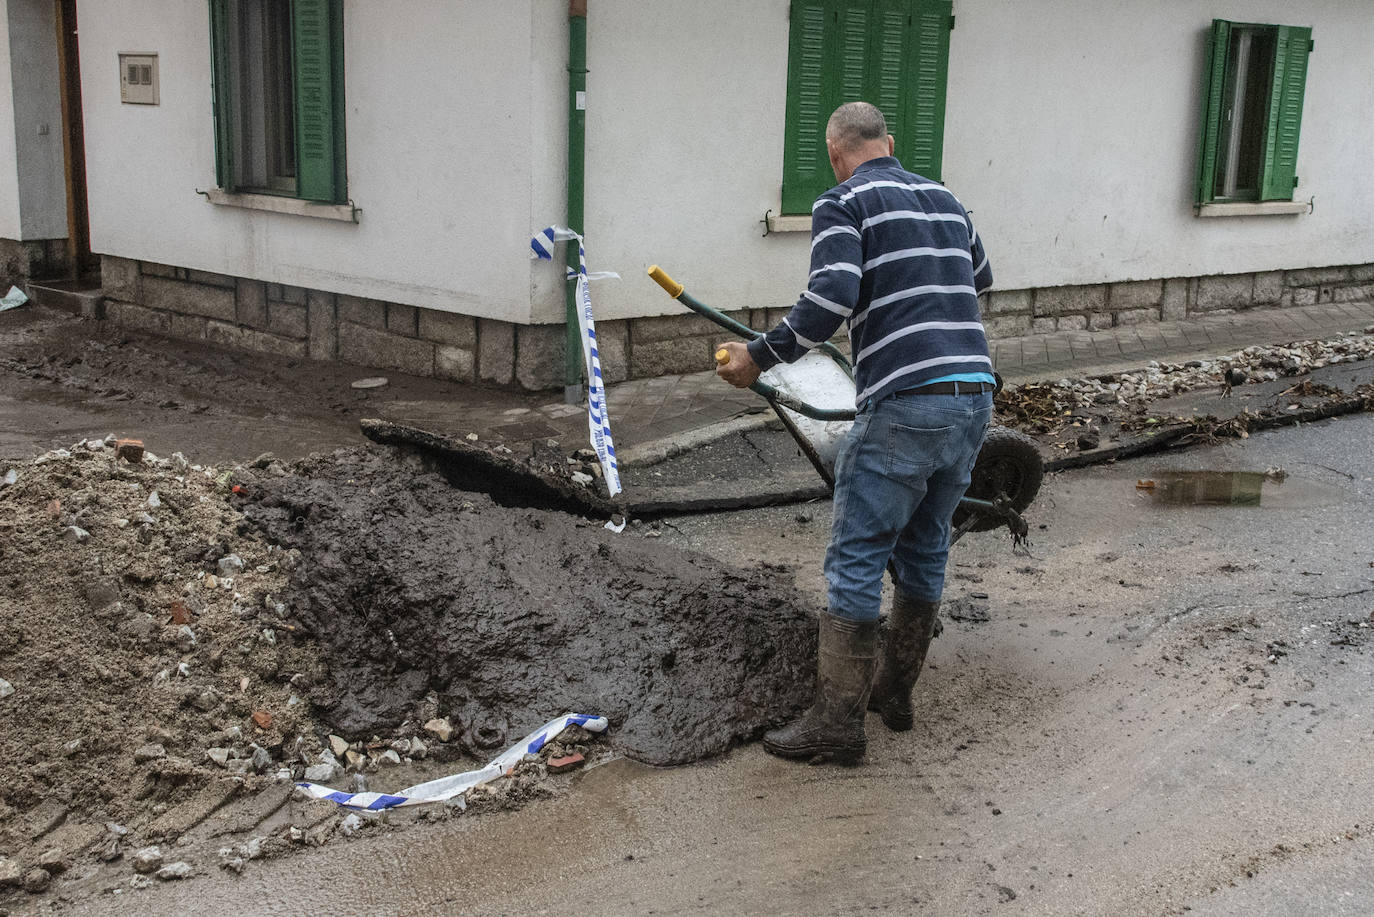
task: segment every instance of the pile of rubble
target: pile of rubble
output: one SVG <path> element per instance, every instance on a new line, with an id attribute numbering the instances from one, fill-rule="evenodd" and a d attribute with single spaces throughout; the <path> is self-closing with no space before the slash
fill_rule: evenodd
<path id="1" fill-rule="evenodd" d="M 1143 370 L 1074 380 L 1062 379 L 1055 382 L 1008 386 L 997 398 L 997 410 L 1016 427 L 1030 433 L 1055 434 L 1078 421 L 1085 411 L 1128 416 L 1145 411 L 1154 401 L 1206 388 L 1219 391 L 1248 383 L 1271 382 L 1283 377 L 1298 376 L 1328 366 L 1374 358 L 1374 326 L 1327 341 L 1301 341 L 1278 346 L 1268 345 L 1253 346 L 1224 357 L 1180 363 L 1150 362 Z"/>

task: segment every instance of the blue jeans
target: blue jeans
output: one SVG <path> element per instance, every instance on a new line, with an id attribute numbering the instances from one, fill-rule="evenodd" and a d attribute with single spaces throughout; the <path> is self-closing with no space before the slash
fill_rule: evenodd
<path id="1" fill-rule="evenodd" d="M 988 393 L 942 395 L 897 393 L 861 410 L 837 454 L 832 533 L 824 567 L 828 585 L 829 613 L 861 622 L 878 619 L 883 571 L 891 560 L 894 584 L 916 600 L 939 601 L 942 592 L 949 545 L 951 517 L 965 490 L 992 417 L 992 396 Z"/>

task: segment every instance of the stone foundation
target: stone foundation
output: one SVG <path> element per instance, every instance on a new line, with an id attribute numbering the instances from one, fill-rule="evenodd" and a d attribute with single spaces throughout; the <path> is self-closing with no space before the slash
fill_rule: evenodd
<path id="1" fill-rule="evenodd" d="M 1360 265 L 1073 286 L 990 292 L 983 300 L 984 322 L 990 337 L 1010 337 L 1069 330 L 1101 330 L 1113 327 L 1185 319 L 1193 315 L 1260 308 L 1374 299 L 1374 264 Z"/>
<path id="2" fill-rule="evenodd" d="M 0 239 L 0 281 L 6 290 L 11 285 L 23 285 L 26 281 L 48 279 L 64 276 L 68 271 L 67 239 L 58 239 L 21 241 L 9 239 Z"/>
<path id="3" fill-rule="evenodd" d="M 564 325 L 524 325 L 104 255 L 102 268 L 106 319 L 142 331 L 286 357 L 339 361 L 369 368 L 457 381 L 531 390 L 556 389 L 563 385 Z M 1010 337 L 1064 330 L 1096 330 L 1123 325 L 1183 319 L 1198 313 L 1374 299 L 1374 265 L 1353 266 L 991 292 L 983 300 L 984 321 L 991 337 Z M 603 374 L 608 382 L 702 371 L 713 366 L 714 345 L 730 335 L 700 316 L 688 314 L 602 321 L 597 325 Z M 739 310 L 727 314 L 750 327 L 766 331 L 787 314 L 785 308 Z"/>

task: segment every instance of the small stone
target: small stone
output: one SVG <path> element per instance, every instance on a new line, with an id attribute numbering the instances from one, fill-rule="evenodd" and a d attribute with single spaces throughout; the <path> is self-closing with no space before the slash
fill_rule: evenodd
<path id="1" fill-rule="evenodd" d="M 35 867 L 27 872 L 23 878 L 22 887 L 27 892 L 35 894 L 44 891 L 50 883 L 51 875 L 44 869 Z"/>
<path id="2" fill-rule="evenodd" d="M 252 722 L 258 727 L 265 730 L 271 727 L 273 720 L 272 714 L 264 710 L 255 710 L 251 715 Z"/>
<path id="3" fill-rule="evenodd" d="M 218 578 L 213 574 L 206 574 L 203 581 L 206 588 L 213 590 L 218 588 L 219 582 Z"/>
<path id="4" fill-rule="evenodd" d="M 146 502 L 148 507 L 151 509 L 158 509 L 163 505 L 157 490 L 153 490 L 149 495 Z"/>
<path id="5" fill-rule="evenodd" d="M 221 703 L 221 699 L 218 693 L 213 689 L 207 689 L 197 695 L 193 701 L 193 706 L 200 711 L 208 713 L 219 707 Z"/>
<path id="6" fill-rule="evenodd" d="M 380 766 L 398 766 L 401 762 L 400 755 L 393 749 L 388 748 L 374 758 Z"/>
<path id="7" fill-rule="evenodd" d="M 230 554 L 219 559 L 217 565 L 219 575 L 223 577 L 231 577 L 243 571 L 245 566 L 243 561 L 237 554 Z"/>
<path id="8" fill-rule="evenodd" d="M 156 525 L 156 519 L 152 516 L 145 512 L 140 511 L 133 516 L 133 521 L 138 524 L 147 526 Z"/>
<path id="9" fill-rule="evenodd" d="M 187 878 L 192 873 L 192 868 L 190 864 L 184 861 L 178 861 L 167 865 L 156 871 L 156 878 L 163 881 L 177 880 Z"/>
<path id="10" fill-rule="evenodd" d="M 441 742 L 448 742 L 452 736 L 453 732 L 453 728 L 448 718 L 435 718 L 428 721 L 423 725 L 423 729 L 427 732 L 433 735 Z"/>
<path id="11" fill-rule="evenodd" d="M 135 763 L 142 764 L 154 760 L 166 757 L 166 749 L 160 744 L 154 743 L 151 743 L 138 747 L 134 752 L 134 757 Z"/>
<path id="12" fill-rule="evenodd" d="M 206 750 L 206 756 L 213 762 L 221 767 L 226 767 L 228 763 L 230 753 L 230 749 L 223 747 L 211 747 Z"/>
<path id="13" fill-rule="evenodd" d="M 328 742 L 331 752 L 336 758 L 344 756 L 348 750 L 349 744 L 347 741 L 338 735 L 330 734 L 328 737 Z"/>
<path id="14" fill-rule="evenodd" d="M 65 743 L 62 748 L 62 753 L 64 757 L 70 758 L 75 756 L 80 750 L 82 746 L 82 740 L 78 738 Z"/>
<path id="15" fill-rule="evenodd" d="M 0 888 L 7 887 L 16 887 L 22 884 L 24 873 L 22 866 L 16 860 L 0 857 Z"/>
<path id="16" fill-rule="evenodd" d="M 38 865 L 52 875 L 62 874 L 70 865 L 59 848 L 49 848 L 38 858 Z"/>
<path id="17" fill-rule="evenodd" d="M 0 478 L 0 486 L 13 486 L 17 481 L 17 471 L 14 469 L 9 469 L 6 473 L 3 478 Z"/>
<path id="18" fill-rule="evenodd" d="M 0 699 L 6 698 L 15 693 L 15 689 L 11 683 L 0 677 Z"/>
<path id="19" fill-rule="evenodd" d="M 478 434 L 474 433 L 469 433 L 466 437 L 467 441 L 472 442 L 478 442 L 479 438 Z"/>
<path id="20" fill-rule="evenodd" d="M 350 836 L 362 829 L 364 823 L 360 817 L 356 814 L 350 814 L 340 822 L 338 831 L 346 836 Z"/>
<path id="21" fill-rule="evenodd" d="M 571 479 L 573 482 L 582 486 L 590 486 L 594 480 L 592 476 L 579 471 L 580 472 L 573 472 Z"/>
<path id="22" fill-rule="evenodd" d="M 182 653 L 186 653 L 196 646 L 197 642 L 195 634 L 192 628 L 186 624 L 182 624 L 177 631 L 176 640 L 176 644 L 178 648 Z"/>
<path id="23" fill-rule="evenodd" d="M 337 775 L 337 765 L 331 764 L 318 764 L 306 768 L 304 772 L 304 779 L 311 782 L 320 783 L 326 783 L 332 781 Z"/>
<path id="24" fill-rule="evenodd" d="M 90 539 L 90 533 L 84 529 L 78 526 L 73 525 L 68 527 L 64 530 L 63 537 L 69 541 L 74 541 L 78 543 L 84 543 Z"/>
<path id="25" fill-rule="evenodd" d="M 412 758 L 421 759 L 425 758 L 428 753 L 428 748 L 418 736 L 411 740 L 409 753 Z"/>
<path id="26" fill-rule="evenodd" d="M 159 869 L 163 864 L 163 854 L 158 846 L 149 846 L 136 851 L 130 858 L 130 862 L 135 872 L 141 874 L 151 873 Z"/>
<path id="27" fill-rule="evenodd" d="M 261 454 L 251 462 L 252 467 L 259 469 L 265 469 L 273 463 L 276 459 L 275 455 L 270 451 Z"/>
<path id="28" fill-rule="evenodd" d="M 272 758 L 270 753 L 265 749 L 257 745 L 252 745 L 251 767 L 254 772 L 260 774 L 265 773 L 270 767 L 272 763 Z"/>
<path id="29" fill-rule="evenodd" d="M 345 754 L 345 761 L 347 766 L 352 769 L 356 770 L 362 767 L 366 760 L 365 756 L 359 752 L 352 749 L 348 749 Z"/>

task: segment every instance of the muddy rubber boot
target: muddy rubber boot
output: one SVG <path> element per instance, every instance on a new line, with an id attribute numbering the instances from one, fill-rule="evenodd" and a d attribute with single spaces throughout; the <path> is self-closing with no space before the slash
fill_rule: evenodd
<path id="1" fill-rule="evenodd" d="M 816 695 L 812 707 L 796 721 L 763 736 L 765 750 L 782 757 L 807 759 L 826 758 L 849 762 L 857 761 L 867 751 L 863 720 L 877 659 L 879 621 L 860 622 L 825 614 L 820 616 Z"/>
<path id="2" fill-rule="evenodd" d="M 882 662 L 869 699 L 868 709 L 880 713 L 884 723 L 893 731 L 906 731 L 912 728 L 914 721 L 911 699 L 912 690 L 919 676 L 937 625 L 940 603 L 917 600 L 898 590 L 894 593 L 893 608 L 888 620 L 888 632 L 883 651 Z"/>

